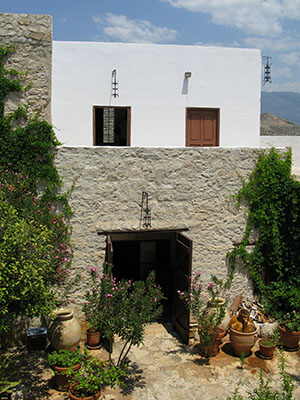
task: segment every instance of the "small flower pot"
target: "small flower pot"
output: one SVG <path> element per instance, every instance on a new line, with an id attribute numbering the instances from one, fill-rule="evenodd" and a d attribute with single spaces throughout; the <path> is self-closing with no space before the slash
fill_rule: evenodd
<path id="1" fill-rule="evenodd" d="M 62 391 L 68 391 L 70 386 L 69 377 L 68 377 L 62 372 L 66 372 L 67 371 L 69 367 L 62 367 L 54 366 L 53 368 L 55 375 L 54 377 L 55 383 L 57 390 Z M 81 365 L 81 363 L 79 363 L 72 367 L 73 370 L 76 371 L 80 369 Z"/>
<path id="2" fill-rule="evenodd" d="M 296 350 L 294 351 L 298 350 L 298 346 L 300 338 L 300 331 L 296 332 L 289 331 L 283 328 L 279 325 L 278 326 L 278 327 L 280 335 L 280 340 L 282 344 L 287 350 L 291 351 Z"/>
<path id="3" fill-rule="evenodd" d="M 87 332 L 87 341 L 86 343 L 88 348 L 91 349 L 95 348 L 99 348 L 100 344 L 100 331 L 96 331 L 92 329 L 88 329 Z"/>
<path id="4" fill-rule="evenodd" d="M 273 358 L 275 347 L 276 349 L 276 344 L 275 341 L 273 345 L 265 345 L 263 344 L 264 340 L 265 339 L 261 339 L 259 342 L 259 352 L 262 358 L 269 360 Z"/>
<path id="5" fill-rule="evenodd" d="M 217 331 L 213 334 L 212 341 L 211 345 L 209 347 L 205 346 L 202 345 L 201 340 L 200 343 L 200 354 L 206 357 L 211 357 L 216 356 L 219 350 L 219 347 L 222 342 L 222 340 L 226 334 L 225 330 L 219 327 L 215 329 Z"/>
<path id="6" fill-rule="evenodd" d="M 101 389 L 94 394 L 92 395 L 88 395 L 80 394 L 80 398 L 76 393 L 76 383 L 70 386 L 69 393 L 69 398 L 73 400 L 96 400 L 100 398 L 101 393 Z"/>
<path id="7" fill-rule="evenodd" d="M 248 356 L 251 354 L 251 350 L 255 343 L 257 339 L 257 334 L 258 330 L 257 329 L 253 332 L 245 333 L 247 332 L 241 332 L 237 331 L 232 328 L 230 328 L 229 333 L 230 337 L 230 341 L 233 347 L 234 351 L 234 353 L 238 356 Z"/>

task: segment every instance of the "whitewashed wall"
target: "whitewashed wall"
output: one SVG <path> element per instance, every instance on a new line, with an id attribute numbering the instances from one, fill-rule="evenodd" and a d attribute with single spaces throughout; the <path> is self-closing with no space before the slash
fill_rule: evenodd
<path id="1" fill-rule="evenodd" d="M 247 49 L 168 45 L 104 43 L 98 42 L 54 42 L 53 43 L 52 119 L 58 138 L 68 146 L 92 146 L 92 105 L 107 106 L 131 106 L 131 146 L 145 146 L 176 147 L 185 146 L 185 129 L 186 107 L 220 108 L 220 145 L 228 147 L 249 146 L 259 146 L 261 57 L 259 50 Z M 113 69 L 117 69 L 117 76 L 119 83 L 119 97 L 115 99 L 110 97 L 111 83 L 111 74 Z M 185 71 L 192 71 L 192 78 L 184 80 Z"/>
<path id="2" fill-rule="evenodd" d="M 293 172 L 298 174 L 299 176 L 300 174 L 300 136 L 261 136 L 260 139 L 260 146 L 263 147 L 291 147 L 292 149 L 292 158 L 293 162 L 292 169 L 293 167 Z"/>

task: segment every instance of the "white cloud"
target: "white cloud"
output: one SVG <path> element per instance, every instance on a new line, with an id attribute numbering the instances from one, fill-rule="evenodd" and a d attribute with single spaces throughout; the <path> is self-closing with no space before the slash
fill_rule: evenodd
<path id="1" fill-rule="evenodd" d="M 285 63 L 289 65 L 295 65 L 300 64 L 300 51 L 298 52 L 293 52 L 282 54 L 279 56 L 280 60 L 281 60 Z"/>
<path id="2" fill-rule="evenodd" d="M 168 3 L 177 8 L 184 8 L 193 12 L 209 13 L 214 23 L 222 25 L 235 27 L 240 29 L 248 34 L 252 34 L 269 37 L 275 37 L 281 34 L 283 30 L 280 21 L 282 18 L 295 19 L 300 19 L 300 0 L 160 0 Z"/>
<path id="3" fill-rule="evenodd" d="M 300 41 L 295 40 L 288 36 L 285 37 L 270 39 L 271 38 L 252 37 L 245 38 L 243 42 L 246 46 L 251 47 L 259 48 L 263 50 L 271 50 L 276 52 L 285 51 L 291 51 L 299 49 L 300 51 Z"/>
<path id="4" fill-rule="evenodd" d="M 283 91 L 296 92 L 300 92 L 300 82 L 294 81 L 289 82 L 285 83 L 279 84 L 276 83 L 276 79 L 275 78 L 272 82 L 272 84 L 263 86 L 263 90 L 266 91 L 270 92 L 277 91 Z"/>
<path id="5" fill-rule="evenodd" d="M 293 76 L 292 72 L 289 67 L 284 67 L 280 68 L 276 68 L 272 69 L 272 78 L 278 78 L 282 77 L 291 78 Z"/>
<path id="6" fill-rule="evenodd" d="M 132 20 L 123 15 L 119 15 L 108 13 L 103 17 L 97 16 L 93 17 L 94 22 L 104 26 L 103 30 L 110 39 L 124 42 L 157 43 L 163 43 L 175 41 L 177 37 L 178 33 L 176 30 L 165 28 L 167 27 L 159 27 L 146 20 Z"/>

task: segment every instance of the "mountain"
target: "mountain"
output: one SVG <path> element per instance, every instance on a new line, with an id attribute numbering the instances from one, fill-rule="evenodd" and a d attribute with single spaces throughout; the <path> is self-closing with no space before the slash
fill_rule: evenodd
<path id="1" fill-rule="evenodd" d="M 300 126 L 293 123 L 285 119 L 276 116 L 266 112 L 266 113 L 261 114 L 261 118 L 260 133 L 261 136 L 300 136 Z"/>
<path id="2" fill-rule="evenodd" d="M 261 113 L 270 113 L 284 119 L 292 122 L 300 126 L 300 93 L 290 92 L 261 92 Z"/>

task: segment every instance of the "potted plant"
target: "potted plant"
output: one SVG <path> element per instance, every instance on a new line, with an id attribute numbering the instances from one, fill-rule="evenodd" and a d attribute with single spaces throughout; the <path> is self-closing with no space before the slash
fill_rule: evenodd
<path id="1" fill-rule="evenodd" d="M 68 369 L 65 373 L 69 378 L 71 382 L 69 390 L 69 398 L 75 400 L 91 400 L 98 399 L 101 394 L 101 389 L 105 386 L 113 387 L 116 385 L 122 386 L 124 384 L 120 379 L 126 375 L 125 367 L 115 366 L 113 363 L 100 361 L 91 356 L 91 354 L 84 348 L 84 357 L 82 367 L 78 370 L 74 372 L 72 369 Z"/>
<path id="2" fill-rule="evenodd" d="M 255 343 L 257 338 L 257 334 L 258 330 L 253 321 L 250 317 L 249 311 L 245 309 L 241 309 L 238 314 L 231 319 L 229 323 L 229 331 L 230 341 L 234 349 L 234 353 L 238 356 L 247 356 L 251 354 L 251 350 Z"/>
<path id="3" fill-rule="evenodd" d="M 278 343 L 279 333 L 277 329 L 275 329 L 275 330 L 271 337 L 266 337 L 259 340 L 259 352 L 262 358 L 267 359 L 271 359 L 273 358 L 273 354 L 277 344 Z"/>
<path id="4" fill-rule="evenodd" d="M 178 291 L 177 292 L 189 308 L 193 317 L 197 324 L 200 340 L 200 354 L 208 357 L 216 355 L 223 338 L 226 333 L 224 329 L 219 327 L 225 316 L 226 302 L 220 298 L 222 292 L 225 287 L 223 281 L 214 276 L 211 277 L 212 281 L 206 287 L 201 283 L 200 274 L 198 271 L 191 279 L 191 289 L 190 293 Z"/>
<path id="5" fill-rule="evenodd" d="M 83 355 L 79 347 L 76 347 L 69 350 L 55 350 L 48 354 L 48 363 L 54 371 L 56 388 L 61 391 L 65 391 L 69 389 L 70 383 L 68 378 L 65 373 L 70 367 L 73 372 L 80 369 L 83 359 Z"/>
<path id="6" fill-rule="evenodd" d="M 285 314 L 279 317 L 279 323 L 278 328 L 280 336 L 280 340 L 282 344 L 286 349 L 290 350 L 297 350 L 300 338 L 300 314 L 294 310 L 293 311 Z"/>

